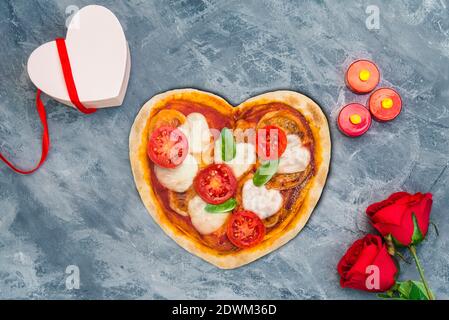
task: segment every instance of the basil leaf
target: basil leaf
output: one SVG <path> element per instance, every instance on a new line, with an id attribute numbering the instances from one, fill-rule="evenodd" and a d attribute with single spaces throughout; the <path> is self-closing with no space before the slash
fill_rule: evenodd
<path id="1" fill-rule="evenodd" d="M 205 208 L 206 211 L 210 213 L 225 213 L 231 211 L 236 207 L 237 203 L 235 199 L 233 198 L 232 198 L 221 204 L 215 205 L 211 204 L 207 204 Z"/>
<path id="2" fill-rule="evenodd" d="M 278 169 L 279 164 L 279 160 L 271 160 L 262 164 L 257 170 L 253 178 L 253 182 L 255 186 L 259 187 L 266 184 L 273 176 L 277 171 Z"/>
<path id="3" fill-rule="evenodd" d="M 234 137 L 231 130 L 227 128 L 223 128 L 221 132 L 221 149 L 222 157 L 223 161 L 230 161 L 235 158 L 236 154 L 236 145 Z"/>

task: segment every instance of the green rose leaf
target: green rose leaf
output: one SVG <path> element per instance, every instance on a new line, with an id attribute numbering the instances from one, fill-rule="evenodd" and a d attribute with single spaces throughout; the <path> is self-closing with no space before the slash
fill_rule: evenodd
<path id="1" fill-rule="evenodd" d="M 398 282 L 388 291 L 377 295 L 378 297 L 383 299 L 402 300 L 430 300 L 426 292 L 424 284 L 419 281 L 409 280 L 404 282 Z"/>
<path id="2" fill-rule="evenodd" d="M 400 282 L 397 290 L 398 290 L 400 297 L 409 300 L 430 300 L 426 292 L 426 290 L 424 284 L 419 281 L 409 280 L 404 282 Z"/>
<path id="3" fill-rule="evenodd" d="M 259 187 L 266 184 L 273 176 L 277 171 L 279 166 L 279 160 L 271 160 L 262 164 L 257 170 L 253 178 L 253 182 L 255 186 Z"/>
<path id="4" fill-rule="evenodd" d="M 221 156 L 224 162 L 225 161 L 230 161 L 235 158 L 236 154 L 236 142 L 231 130 L 227 128 L 223 128 L 221 132 Z"/>
<path id="5" fill-rule="evenodd" d="M 231 211 L 236 207 L 237 203 L 235 199 L 233 198 L 232 198 L 221 204 L 215 205 L 211 204 L 207 204 L 205 208 L 206 211 L 210 213 L 225 213 Z"/>

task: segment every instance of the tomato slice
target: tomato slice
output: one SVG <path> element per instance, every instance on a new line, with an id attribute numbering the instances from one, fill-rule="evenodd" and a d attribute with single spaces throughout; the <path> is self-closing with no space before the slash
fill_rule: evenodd
<path id="1" fill-rule="evenodd" d="M 149 158 L 158 166 L 166 168 L 175 168 L 183 162 L 188 153 L 188 142 L 186 137 L 179 129 L 168 126 L 163 126 L 154 130 L 149 140 L 147 150 Z"/>
<path id="2" fill-rule="evenodd" d="M 195 190 L 204 201 L 210 204 L 221 204 L 234 196 L 236 189 L 237 181 L 230 167 L 225 164 L 212 164 L 201 170 L 197 175 L 194 181 L 194 186 Z"/>
<path id="3" fill-rule="evenodd" d="M 265 227 L 262 220 L 253 212 L 249 211 L 240 211 L 233 214 L 228 222 L 227 231 L 227 235 L 230 241 L 236 246 L 240 248 L 247 248 L 252 247 L 256 245 L 262 241 L 265 235 Z"/>
<path id="4" fill-rule="evenodd" d="M 268 125 L 258 130 L 256 137 L 257 155 L 263 160 L 274 160 L 279 159 L 286 149 L 287 145 L 287 138 L 285 132 L 280 128 L 276 126 L 272 125 Z"/>

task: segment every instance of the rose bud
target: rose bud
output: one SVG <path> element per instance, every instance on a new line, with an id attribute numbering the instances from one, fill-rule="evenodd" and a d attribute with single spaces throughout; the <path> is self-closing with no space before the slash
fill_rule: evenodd
<path id="1" fill-rule="evenodd" d="M 393 194 L 386 200 L 370 205 L 365 211 L 370 218 L 373 226 L 385 237 L 391 237 L 395 244 L 401 246 L 406 246 L 415 245 L 421 242 L 425 237 L 428 231 L 429 221 L 432 204 L 432 194 L 428 193 L 424 194 L 418 193 L 414 195 L 404 192 L 399 192 Z"/>
<path id="2" fill-rule="evenodd" d="M 380 236 L 374 235 L 368 235 L 363 238 L 356 241 L 353 244 L 347 251 L 338 264 L 337 269 L 341 277 L 340 282 L 341 287 L 373 292 L 384 292 L 389 290 L 395 283 L 395 279 L 398 269 L 394 260 L 388 253 L 386 246 L 384 245 Z"/>

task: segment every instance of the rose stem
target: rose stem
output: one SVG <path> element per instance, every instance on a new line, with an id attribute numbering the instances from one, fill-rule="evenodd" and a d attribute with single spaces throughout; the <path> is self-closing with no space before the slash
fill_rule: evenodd
<path id="1" fill-rule="evenodd" d="M 433 294 L 428 285 L 424 275 L 424 271 L 422 267 L 419 259 L 417 255 L 415 246 L 410 244 L 409 249 L 412 255 L 421 278 L 422 281 L 426 290 L 428 296 L 430 300 L 435 300 L 435 298 Z"/>

